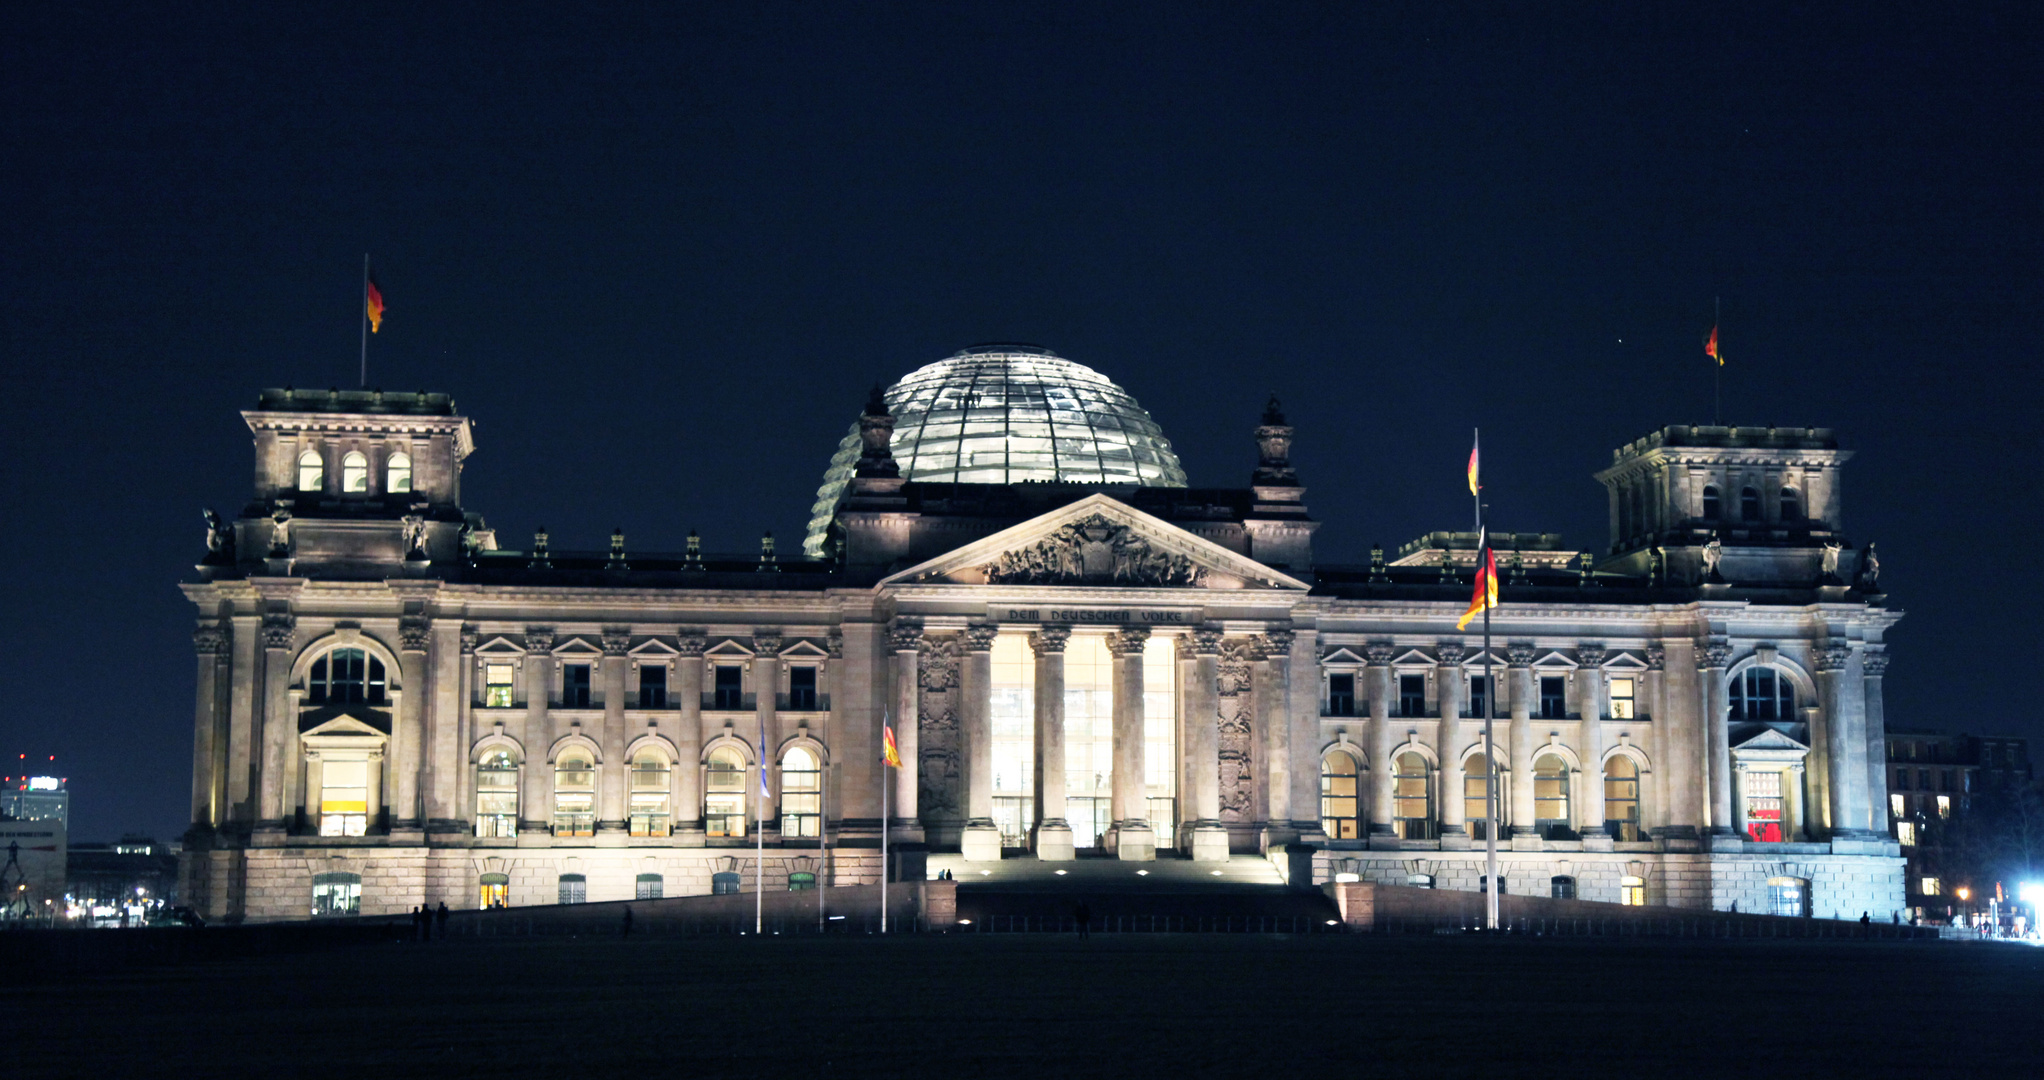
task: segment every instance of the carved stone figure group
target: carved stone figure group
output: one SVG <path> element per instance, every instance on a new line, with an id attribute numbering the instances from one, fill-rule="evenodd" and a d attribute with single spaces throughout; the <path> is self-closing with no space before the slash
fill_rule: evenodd
<path id="1" fill-rule="evenodd" d="M 1134 586 L 1197 586 L 1204 581 L 1205 571 L 1185 556 L 1157 550 L 1148 539 L 1126 526 L 1097 515 L 1062 527 L 1034 545 L 1007 552 L 981 568 L 989 584 L 1069 584 L 1106 581 Z"/>

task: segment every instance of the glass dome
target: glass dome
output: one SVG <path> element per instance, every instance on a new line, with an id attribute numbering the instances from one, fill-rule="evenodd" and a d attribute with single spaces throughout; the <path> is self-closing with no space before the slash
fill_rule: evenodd
<path id="1" fill-rule="evenodd" d="M 1185 487 L 1185 473 L 1160 428 L 1126 391 L 1091 369 L 1030 345 L 979 345 L 910 373 L 883 393 L 896 422 L 891 447 L 903 480 L 1010 485 L 1030 481 L 1086 484 Z M 811 558 L 822 555 L 827 529 L 861 452 L 856 421 L 839 445 L 816 497 L 804 549 Z"/>

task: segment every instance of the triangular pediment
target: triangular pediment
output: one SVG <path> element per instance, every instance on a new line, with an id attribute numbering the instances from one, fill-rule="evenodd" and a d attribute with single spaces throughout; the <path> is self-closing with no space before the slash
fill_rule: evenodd
<path id="1" fill-rule="evenodd" d="M 1753 736 L 1735 745 L 1731 749 L 1742 752 L 1763 751 L 1783 751 L 1799 753 L 1808 751 L 1809 747 L 1773 728 L 1763 728 Z"/>
<path id="2" fill-rule="evenodd" d="M 602 656 L 602 651 L 577 635 L 556 646 L 552 651 L 553 655 L 565 657 L 598 657 Z"/>
<path id="3" fill-rule="evenodd" d="M 522 657 L 526 650 L 520 645 L 502 636 L 496 636 L 476 648 L 477 655 L 488 657 Z"/>
<path id="4" fill-rule="evenodd" d="M 657 660 L 669 658 L 679 654 L 678 650 L 655 638 L 647 641 L 629 650 L 628 655 L 641 660 Z"/>
<path id="5" fill-rule="evenodd" d="M 709 658 L 718 659 L 749 660 L 756 654 L 753 650 L 734 639 L 727 638 L 706 649 L 704 655 Z"/>
<path id="6" fill-rule="evenodd" d="M 1263 589 L 1308 590 L 1310 585 L 1102 494 L 1095 494 L 885 578 L 878 587 L 905 584 L 975 584 L 1145 588 Z"/>
<path id="7" fill-rule="evenodd" d="M 1346 647 L 1336 647 L 1323 656 L 1321 662 L 1327 665 L 1352 665 L 1361 666 L 1367 664 L 1367 658 Z"/>
<path id="8" fill-rule="evenodd" d="M 385 731 L 354 716 L 345 714 L 324 719 L 300 731 L 301 738 L 344 736 L 349 737 L 382 737 Z"/>
<path id="9" fill-rule="evenodd" d="M 1628 653 L 1621 652 L 1616 654 L 1602 666 L 1608 670 L 1644 671 L 1649 670 L 1647 663 Z"/>
<path id="10" fill-rule="evenodd" d="M 1534 667 L 1547 669 L 1566 668 L 1575 668 L 1580 666 L 1577 661 L 1556 649 L 1547 653 L 1534 662 Z"/>
<path id="11" fill-rule="evenodd" d="M 1424 666 L 1432 667 L 1436 662 L 1432 657 L 1417 649 L 1410 649 L 1392 661 L 1393 666 L 1401 667 Z"/>
<path id="12" fill-rule="evenodd" d="M 811 660 L 827 659 L 829 655 L 828 651 L 809 641 L 799 640 L 780 651 L 779 656 L 784 659 Z"/>

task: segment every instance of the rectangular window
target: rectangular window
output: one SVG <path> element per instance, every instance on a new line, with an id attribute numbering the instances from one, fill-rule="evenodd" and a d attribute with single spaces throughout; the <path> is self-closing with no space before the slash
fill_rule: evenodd
<path id="1" fill-rule="evenodd" d="M 1929 791 L 1933 790 L 1930 771 L 1926 769 L 1918 769 L 1917 775 L 1916 789 L 1922 791 Z"/>
<path id="2" fill-rule="evenodd" d="M 1066 647 L 1065 735 L 1067 814 L 1077 848 L 1099 847 L 1099 836 L 1111 824 L 1110 815 L 1113 774 L 1112 737 L 1113 715 L 1112 662 L 1104 636 L 1073 634 Z"/>
<path id="3" fill-rule="evenodd" d="M 1626 720 L 1635 719 L 1635 694 L 1636 680 L 1629 678 L 1612 678 L 1610 682 L 1609 707 L 1609 714 L 1612 719 Z"/>
<path id="4" fill-rule="evenodd" d="M 1034 824 L 1033 785 L 1035 655 L 1025 634 L 1003 633 L 996 637 L 991 654 L 992 681 L 990 700 L 992 783 L 995 821 L 1005 848 L 1024 848 Z"/>
<path id="5" fill-rule="evenodd" d="M 635 888 L 635 900 L 657 900 L 663 898 L 664 890 L 664 878 L 658 874 L 641 874 L 636 877 Z"/>
<path id="6" fill-rule="evenodd" d="M 1480 675 L 1472 675 L 1469 680 L 1469 717 L 1482 718 L 1489 715 L 1489 680 Z"/>
<path id="7" fill-rule="evenodd" d="M 1143 711 L 1145 816 L 1152 828 L 1157 847 L 1161 849 L 1174 845 L 1177 821 L 1176 802 L 1176 777 L 1178 757 L 1175 738 L 1177 717 L 1176 694 L 1178 675 L 1174 641 L 1157 635 L 1147 641 L 1140 660 L 1143 674 Z"/>
<path id="8" fill-rule="evenodd" d="M 1558 676 L 1542 676 L 1539 681 L 1539 706 L 1541 719 L 1562 719 L 1566 717 L 1566 678 Z"/>
<path id="9" fill-rule="evenodd" d="M 816 711 L 818 707 L 817 682 L 817 668 L 810 666 L 794 666 L 789 669 L 790 688 L 789 693 L 789 709 L 793 711 Z"/>
<path id="10" fill-rule="evenodd" d="M 1914 822 L 1898 821 L 1896 825 L 1896 835 L 1899 842 L 1902 846 L 1914 846 L 1916 842 Z"/>
<path id="11" fill-rule="evenodd" d="M 1890 798 L 1890 807 L 1892 815 L 1899 819 L 1907 816 L 1906 796 L 1894 793 Z"/>
<path id="12" fill-rule="evenodd" d="M 1950 818 L 1952 806 L 1951 796 L 1941 794 L 1936 797 L 1937 811 L 1939 818 Z"/>
<path id="13" fill-rule="evenodd" d="M 1894 769 L 1895 777 L 1893 786 L 1895 790 L 1901 791 L 1905 791 L 1909 790 L 1909 774 L 1907 769 L 1903 768 Z"/>
<path id="14" fill-rule="evenodd" d="M 1399 680 L 1399 716 L 1413 718 L 1425 716 L 1425 675 L 1400 675 Z"/>
<path id="15" fill-rule="evenodd" d="M 587 664 L 568 664 L 564 666 L 564 677 L 562 699 L 562 708 L 589 708 L 591 697 L 591 666 Z"/>
<path id="16" fill-rule="evenodd" d="M 719 665 L 714 668 L 714 686 L 712 708 L 719 710 L 739 710 L 743 708 L 742 681 L 742 669 L 735 665 Z"/>
<path id="17" fill-rule="evenodd" d="M 369 763 L 365 760 L 326 760 L 322 769 L 322 788 L 319 799 L 319 831 L 321 836 L 363 836 L 366 832 L 368 775 Z"/>
<path id="18" fill-rule="evenodd" d="M 668 668 L 663 664 L 648 664 L 641 667 L 639 673 L 639 686 L 638 709 L 664 709 L 668 707 L 667 702 Z"/>
<path id="19" fill-rule="evenodd" d="M 513 690 L 515 667 L 509 663 L 487 663 L 485 667 L 485 707 L 498 708 L 507 708 L 513 706 Z"/>
<path id="20" fill-rule="evenodd" d="M 1620 904 L 1627 906 L 1645 906 L 1644 886 L 1643 878 L 1628 875 L 1621 878 L 1620 891 Z"/>
<path id="21" fill-rule="evenodd" d="M 586 877 L 580 874 L 564 874 L 559 877 L 558 894 L 558 904 L 578 904 L 586 902 Z"/>
<path id="22" fill-rule="evenodd" d="M 1355 685 L 1355 677 L 1353 673 L 1333 673 L 1328 676 L 1328 716 L 1349 717 L 1356 715 Z"/>
<path id="23" fill-rule="evenodd" d="M 1750 839 L 1763 842 L 1778 842 L 1782 841 L 1782 796 L 1781 773 L 1768 771 L 1747 771 L 1740 774 L 1744 777 L 1747 808 L 1746 833 Z"/>
<path id="24" fill-rule="evenodd" d="M 1927 876 L 1920 879 L 1920 890 L 1921 895 L 1932 896 L 1940 895 L 1940 879 L 1934 876 Z"/>

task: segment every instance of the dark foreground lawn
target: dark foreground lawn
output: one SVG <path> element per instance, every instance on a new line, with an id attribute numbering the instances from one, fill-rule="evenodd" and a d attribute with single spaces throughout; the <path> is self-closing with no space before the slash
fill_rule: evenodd
<path id="1" fill-rule="evenodd" d="M 1007 935 L 957 938 L 535 939 L 377 946 L 0 989 L 8 1071 L 12 1076 L 353 1077 L 968 1077 L 1150 1076 L 1163 1077 L 1571 1076 L 2044 1076 L 2044 949 L 1932 943 L 1469 940 L 1225 935 L 1073 937 Z"/>

